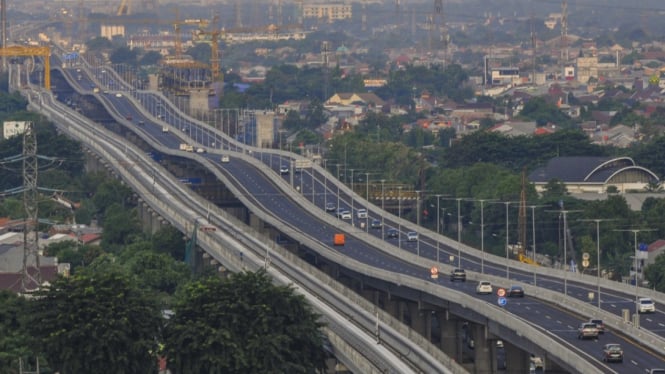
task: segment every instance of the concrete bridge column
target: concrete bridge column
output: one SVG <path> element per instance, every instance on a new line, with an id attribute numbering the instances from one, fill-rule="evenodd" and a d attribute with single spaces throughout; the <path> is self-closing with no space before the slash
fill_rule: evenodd
<path id="1" fill-rule="evenodd" d="M 430 342 L 432 342 L 432 323 L 434 316 L 434 312 L 430 310 L 424 310 L 422 314 L 422 318 L 424 319 L 424 332 L 423 336 Z"/>
<path id="2" fill-rule="evenodd" d="M 474 352 L 475 374 L 492 374 L 492 357 L 494 356 L 491 347 L 487 338 L 487 333 L 485 325 L 475 324 L 471 324 L 471 331 L 474 341 Z"/>
<path id="3" fill-rule="evenodd" d="M 260 218 L 255 215 L 250 213 L 249 219 L 249 223 L 250 227 L 251 227 L 262 233 L 263 233 L 262 224 Z"/>
<path id="4" fill-rule="evenodd" d="M 567 374 L 568 372 L 562 368 L 555 362 L 551 359 L 550 359 L 546 357 L 543 358 L 545 366 L 545 367 L 543 371 L 548 374 Z"/>
<path id="5" fill-rule="evenodd" d="M 365 288 L 361 292 L 362 296 L 367 300 L 371 302 L 374 305 L 378 305 L 379 293 L 379 291 Z"/>
<path id="6" fill-rule="evenodd" d="M 504 341 L 504 346 L 506 357 L 506 373 L 529 373 L 530 354 L 523 350 L 513 345 L 506 341 Z"/>
<path id="7" fill-rule="evenodd" d="M 158 227 L 158 218 L 159 218 L 156 212 L 152 211 L 150 215 L 151 219 L 150 220 L 151 223 L 150 228 L 150 232 L 154 233 L 155 232 L 157 231 Z"/>
<path id="8" fill-rule="evenodd" d="M 423 336 L 427 336 L 426 325 L 425 317 L 426 311 L 420 310 L 418 304 L 414 302 L 410 302 L 408 306 L 411 323 L 410 325 L 412 329 L 413 329 L 421 335 Z"/>
<path id="9" fill-rule="evenodd" d="M 457 319 L 449 315 L 447 311 L 445 313 L 441 313 L 446 317 L 440 320 L 441 330 L 441 348 L 443 352 L 456 361 L 461 363 L 461 340 L 459 335 L 460 327 L 460 321 Z"/>
<path id="10" fill-rule="evenodd" d="M 401 317 L 399 315 L 399 300 L 393 297 L 388 297 L 385 303 L 385 310 L 393 317 L 397 319 L 401 320 Z"/>

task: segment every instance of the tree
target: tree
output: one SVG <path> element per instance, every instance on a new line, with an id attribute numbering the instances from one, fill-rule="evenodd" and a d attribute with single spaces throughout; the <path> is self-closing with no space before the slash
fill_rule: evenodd
<path id="1" fill-rule="evenodd" d="M 0 374 L 13 374 L 19 372 L 19 358 L 25 359 L 35 356 L 31 349 L 31 338 L 26 328 L 25 316 L 27 311 L 26 300 L 11 292 L 2 290 L 0 293 Z"/>
<path id="2" fill-rule="evenodd" d="M 152 299 L 147 296 L 128 275 L 114 267 L 100 266 L 89 272 L 84 271 L 69 278 L 59 278 L 51 286 L 37 292 L 37 296 L 30 304 L 30 321 L 28 328 L 53 370 L 63 373 L 101 373 L 144 374 L 155 370 L 156 363 L 157 341 L 162 319 L 159 311 Z"/>
<path id="3" fill-rule="evenodd" d="M 645 278 L 657 291 L 661 292 L 665 291 L 665 255 L 662 254 L 657 256 L 654 263 L 647 266 L 644 270 L 644 274 Z"/>
<path id="4" fill-rule="evenodd" d="M 126 64 L 132 66 L 136 66 L 138 59 L 138 54 L 136 50 L 128 47 L 120 47 L 112 52 L 109 58 L 112 63 L 117 64 Z"/>
<path id="5" fill-rule="evenodd" d="M 141 66 L 146 66 L 155 65 L 162 59 L 162 55 L 159 52 L 155 51 L 149 51 L 146 53 L 140 58 L 139 63 Z"/>
<path id="6" fill-rule="evenodd" d="M 246 373 L 272 372 L 279 373 L 310 373 L 324 368 L 324 355 L 318 315 L 312 312 L 301 295 L 297 295 L 291 287 L 274 286 L 264 270 L 255 273 L 245 272 L 232 275 L 227 279 L 211 277 L 192 283 L 184 288 L 174 309 L 174 315 L 165 326 L 165 347 L 170 367 L 178 373 Z"/>

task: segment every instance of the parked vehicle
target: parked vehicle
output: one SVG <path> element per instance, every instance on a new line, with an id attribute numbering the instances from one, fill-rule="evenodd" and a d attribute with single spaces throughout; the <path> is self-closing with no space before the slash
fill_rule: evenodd
<path id="1" fill-rule="evenodd" d="M 230 162 L 230 157 L 227 155 L 222 155 L 221 157 L 221 161 L 222 163 L 226 163 Z"/>
<path id="2" fill-rule="evenodd" d="M 392 239 L 394 238 L 395 239 L 399 237 L 399 233 L 398 230 L 394 229 L 395 228 L 390 228 L 387 232 L 386 237 Z"/>
<path id="3" fill-rule="evenodd" d="M 333 203 L 327 203 L 325 207 L 325 210 L 328 212 L 334 212 L 337 208 L 335 204 Z"/>
<path id="4" fill-rule="evenodd" d="M 358 209 L 357 212 L 357 218 L 360 219 L 366 219 L 368 218 L 368 214 L 367 209 L 363 209 Z"/>
<path id="5" fill-rule="evenodd" d="M 412 242 L 414 242 L 418 240 L 418 233 L 416 232 L 407 232 L 407 241 Z"/>

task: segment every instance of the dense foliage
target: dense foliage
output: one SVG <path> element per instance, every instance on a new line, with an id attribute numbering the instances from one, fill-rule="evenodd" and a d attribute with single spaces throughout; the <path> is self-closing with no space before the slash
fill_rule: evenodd
<path id="1" fill-rule="evenodd" d="M 35 299 L 29 303 L 30 322 L 27 327 L 33 337 L 39 342 L 39 346 L 49 364 L 53 369 L 63 373 L 102 372 L 143 374 L 155 370 L 156 364 L 157 338 L 161 323 L 160 309 L 149 296 L 125 272 L 113 270 L 103 270 L 83 273 L 55 281 L 51 286 L 38 292 Z"/>
<path id="2" fill-rule="evenodd" d="M 305 303 L 303 297 L 295 294 L 294 289 L 290 287 L 273 286 L 270 279 L 264 272 L 250 273 L 233 274 L 228 280 L 210 278 L 189 284 L 183 291 L 173 315 L 166 324 L 164 341 L 170 365 L 177 373 L 249 373 L 268 372 L 291 373 L 310 373 L 323 368 L 324 360 L 318 317 Z"/>

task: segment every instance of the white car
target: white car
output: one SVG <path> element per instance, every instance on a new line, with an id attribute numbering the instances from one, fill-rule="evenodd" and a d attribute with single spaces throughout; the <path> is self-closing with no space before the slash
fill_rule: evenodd
<path id="1" fill-rule="evenodd" d="M 418 233 L 416 232 L 407 232 L 407 241 L 412 242 L 417 241 L 418 239 Z"/>
<path id="2" fill-rule="evenodd" d="M 221 161 L 222 163 L 226 163 L 230 162 L 230 157 L 227 155 L 222 155 L 221 157 Z"/>
<path id="3" fill-rule="evenodd" d="M 340 218 L 344 220 L 350 220 L 352 219 L 352 215 L 350 211 L 346 210 L 344 210 L 340 212 Z"/>
<path id="4" fill-rule="evenodd" d="M 358 209 L 357 212 L 357 218 L 360 219 L 367 219 L 368 217 L 368 213 L 366 209 Z"/>
<path id="5" fill-rule="evenodd" d="M 655 304 L 651 298 L 644 297 L 646 298 L 639 298 L 638 303 L 638 313 L 655 313 L 656 309 Z"/>
<path id="6" fill-rule="evenodd" d="M 479 294 L 490 294 L 494 291 L 492 287 L 491 282 L 487 281 L 479 281 L 479 282 L 476 288 L 476 293 Z"/>
<path id="7" fill-rule="evenodd" d="M 279 170 L 280 174 L 288 174 L 289 172 L 289 166 L 287 165 L 281 165 Z"/>

